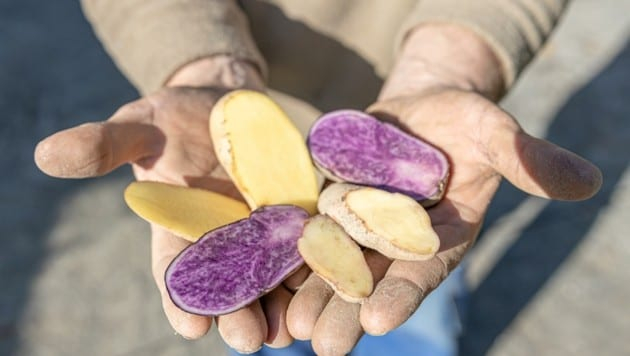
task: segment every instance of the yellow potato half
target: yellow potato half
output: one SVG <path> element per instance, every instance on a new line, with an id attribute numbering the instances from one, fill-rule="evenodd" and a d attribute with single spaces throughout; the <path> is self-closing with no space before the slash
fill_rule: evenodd
<path id="1" fill-rule="evenodd" d="M 246 204 L 223 195 L 206 190 L 179 186 L 164 183 L 143 181 L 131 183 L 126 189 L 124 195 L 125 201 L 132 211 L 149 222 L 159 225 L 173 233 L 195 243 L 204 233 L 216 228 L 244 218 L 248 217 L 250 212 Z"/>
<path id="2" fill-rule="evenodd" d="M 432 258 L 438 251 L 440 244 L 439 237 L 433 229 L 430 218 L 424 208 L 415 200 L 402 194 L 389 192 L 375 188 L 341 183 L 336 183 L 327 187 L 322 193 L 319 203 L 319 209 L 338 223 L 356 241 L 361 245 L 374 249 L 391 258 L 406 260 L 426 260 Z"/>
<path id="3" fill-rule="evenodd" d="M 360 248 L 336 222 L 327 216 L 323 215 L 315 215 L 305 225 L 302 237 L 298 241 L 298 249 L 308 266 L 334 289 L 342 299 L 352 303 L 360 303 L 372 293 L 373 287 L 373 277 L 365 258 Z"/>
<path id="4" fill-rule="evenodd" d="M 289 204 L 302 207 L 313 216 L 317 211 L 318 186 L 314 169 L 303 137 L 280 107 L 266 95 L 258 92 L 246 90 L 237 90 L 227 94 L 216 103 L 210 115 L 210 132 L 218 159 L 251 208 L 255 209 L 262 206 L 281 204 Z"/>

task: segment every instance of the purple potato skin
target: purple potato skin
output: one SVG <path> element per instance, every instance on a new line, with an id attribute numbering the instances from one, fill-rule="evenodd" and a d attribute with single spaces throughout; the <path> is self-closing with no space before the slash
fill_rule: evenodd
<path id="1" fill-rule="evenodd" d="M 440 200 L 444 192 L 449 174 L 449 166 L 447 158 L 441 151 L 419 139 L 408 134 L 390 124 L 382 122 L 367 114 L 356 110 L 338 110 L 326 114 L 319 118 L 310 130 L 307 143 L 314 163 L 327 178 L 337 182 L 343 182 L 376 187 L 387 191 L 405 194 L 419 201 L 425 206 L 429 206 Z"/>
<path id="2" fill-rule="evenodd" d="M 303 260 L 297 249 L 297 240 L 301 237 L 304 225 L 310 214 L 301 208 L 290 205 L 275 205 L 260 208 L 251 213 L 250 217 L 216 229 L 207 233 L 196 242 L 181 252 L 171 263 L 165 273 L 166 287 L 174 303 L 183 310 L 195 314 L 212 316 L 225 314 L 244 307 L 272 289 L 303 264 Z"/>

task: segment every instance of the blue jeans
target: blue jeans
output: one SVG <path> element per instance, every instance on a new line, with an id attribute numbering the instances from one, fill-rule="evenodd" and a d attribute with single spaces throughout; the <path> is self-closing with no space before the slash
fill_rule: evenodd
<path id="1" fill-rule="evenodd" d="M 444 282 L 425 299 L 417 311 L 403 325 L 383 336 L 364 335 L 350 355 L 355 356 L 373 356 L 391 355 L 404 356 L 408 355 L 419 356 L 453 356 L 457 355 L 458 338 L 462 330 L 462 315 L 464 315 L 465 301 L 467 293 L 464 277 L 464 268 L 460 266 L 454 270 Z M 315 355 L 308 341 L 296 341 L 285 349 L 273 349 L 265 346 L 253 355 L 262 356 L 298 356 Z M 230 356 L 241 355 L 230 349 Z"/>

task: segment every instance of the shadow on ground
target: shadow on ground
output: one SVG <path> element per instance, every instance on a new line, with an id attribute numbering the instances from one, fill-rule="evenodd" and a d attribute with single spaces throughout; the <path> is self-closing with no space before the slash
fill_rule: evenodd
<path id="1" fill-rule="evenodd" d="M 461 342 L 461 355 L 486 355 L 497 337 L 503 333 L 583 240 L 598 217 L 601 210 L 607 206 L 616 187 L 629 162 L 628 145 L 630 138 L 628 123 L 627 95 L 630 91 L 630 46 L 626 46 L 613 61 L 590 82 L 572 96 L 558 112 L 549 129 L 546 139 L 580 154 L 596 164 L 603 171 L 604 181 L 601 191 L 592 199 L 580 203 L 552 202 L 530 223 L 482 282 L 472 296 L 466 327 L 467 332 Z M 507 183 L 503 183 L 487 214 L 486 226 L 490 227 L 506 212 L 515 209 L 526 196 Z"/>

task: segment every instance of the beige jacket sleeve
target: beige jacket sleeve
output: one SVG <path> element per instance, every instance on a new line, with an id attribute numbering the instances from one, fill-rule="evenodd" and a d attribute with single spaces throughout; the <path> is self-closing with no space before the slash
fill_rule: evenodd
<path id="1" fill-rule="evenodd" d="M 102 42 L 121 70 L 142 93 L 154 91 L 164 84 L 173 72 L 185 64 L 199 58 L 219 54 L 229 54 L 255 63 L 265 75 L 267 66 L 250 35 L 248 16 L 254 20 L 259 13 L 245 14 L 234 0 L 82 0 L 84 11 Z M 336 33 L 352 22 L 379 24 L 397 28 L 381 29 L 383 33 L 399 33 L 399 41 L 411 28 L 430 22 L 445 22 L 461 24 L 475 31 L 490 44 L 501 61 L 507 88 L 512 85 L 518 74 L 538 50 L 553 28 L 568 0 L 398 0 L 387 2 L 387 6 L 396 5 L 395 11 L 385 12 L 398 18 L 375 21 L 379 17 L 387 16 L 382 11 L 383 2 L 359 0 L 301 2 L 290 0 L 269 0 L 264 2 L 270 9 L 277 9 L 292 21 L 299 20 L 301 13 L 308 18 L 308 28 L 319 31 L 334 22 L 335 26 L 327 31 L 323 31 L 323 35 L 344 44 L 353 43 L 348 37 L 361 36 L 361 33 Z M 395 39 L 384 36 L 376 36 L 367 40 L 365 52 L 358 45 L 357 52 L 369 54 L 373 48 L 390 48 Z M 272 32 L 281 22 L 256 29 L 258 38 L 263 38 L 267 44 L 279 45 L 278 38 L 267 38 L 283 32 Z M 374 64 L 391 62 L 392 52 L 380 51 L 368 59 Z M 315 47 L 308 53 L 293 53 L 297 56 L 320 54 Z M 257 4 L 257 0 L 242 0 L 246 4 Z M 291 38 L 283 35 L 282 40 Z M 286 43 L 290 47 L 296 43 Z"/>
<path id="2" fill-rule="evenodd" d="M 144 95 L 161 87 L 178 68 L 191 61 L 211 55 L 220 54 L 231 54 L 238 58 L 254 62 L 264 74 L 266 65 L 250 36 L 247 19 L 233 0 L 82 0 L 82 7 L 88 19 L 108 52 L 125 75 Z"/>
<path id="3" fill-rule="evenodd" d="M 420 0 L 405 22 L 400 32 L 399 40 L 403 39 L 405 34 L 410 29 L 423 23 L 436 22 L 458 23 L 471 29 L 485 39 L 495 52 L 502 64 L 507 89 L 513 84 L 520 72 L 533 57 L 542 45 L 551 32 L 569 0 Z"/>

